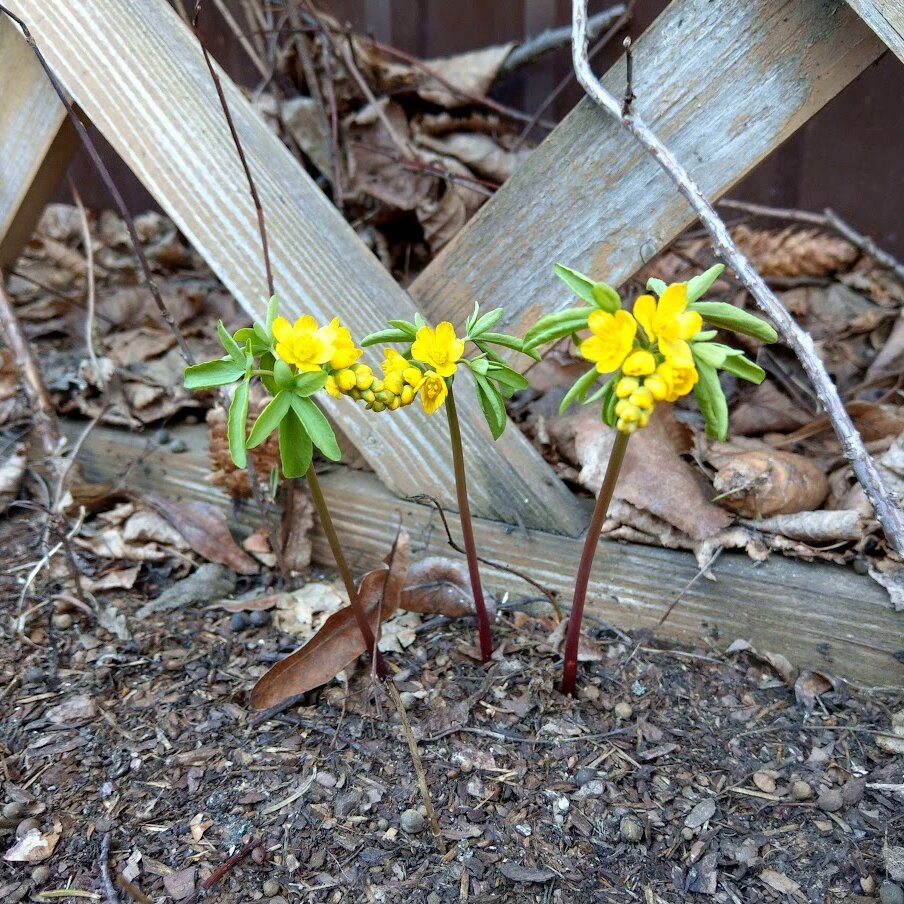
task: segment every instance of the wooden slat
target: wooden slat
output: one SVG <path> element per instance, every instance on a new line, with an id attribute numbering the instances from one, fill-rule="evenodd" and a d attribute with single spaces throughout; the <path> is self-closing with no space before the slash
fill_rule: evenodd
<path id="1" fill-rule="evenodd" d="M 161 0 L 81 0 L 77 3 L 14 0 L 10 5 L 29 27 L 65 87 L 248 312 L 262 318 L 266 293 L 256 219 L 242 171 L 196 40 L 180 17 Z M 224 74 L 225 91 L 266 211 L 277 290 L 288 317 L 310 312 L 322 320 L 339 312 L 358 336 L 383 327 L 388 317 L 412 317 L 414 305 Z M 470 468 L 472 506 L 479 513 L 572 533 L 582 528 L 582 516 L 565 487 L 518 430 L 510 430 L 494 445 L 469 385 L 459 385 L 466 457 Z M 402 496 L 426 491 L 453 503 L 451 460 L 444 416 L 428 418 L 417 408 L 377 416 L 346 400 L 329 401 L 327 407 L 384 482 Z"/>
<path id="2" fill-rule="evenodd" d="M 837 566 L 801 563 L 776 556 L 758 565 L 741 554 L 724 555 L 713 569 L 718 581 L 699 580 L 683 597 L 659 633 L 664 637 L 721 648 L 742 637 L 762 650 L 783 653 L 797 666 L 816 668 L 866 685 L 895 685 L 904 681 L 904 666 L 894 655 L 901 650 L 904 615 L 893 611 L 885 591 L 869 579 Z M 208 468 L 204 428 L 178 428 L 173 435 L 187 444 L 187 451 L 179 455 L 152 446 L 147 438 L 108 428 L 95 429 L 79 456 L 87 474 L 97 480 L 122 481 L 131 488 L 146 488 L 175 499 L 213 501 L 247 530 L 259 526 L 259 515 L 253 503 L 236 507 L 223 492 L 204 483 Z M 389 547 L 399 522 L 409 530 L 417 554 L 457 555 L 448 548 L 441 524 L 431 508 L 392 497 L 373 475 L 339 468 L 322 475 L 321 484 L 353 568 L 358 574 L 379 564 Z M 687 553 L 648 547 L 602 542 L 598 551 L 589 594 L 591 614 L 622 628 L 655 628 L 676 593 L 696 575 L 695 559 Z M 484 557 L 511 565 L 561 593 L 567 602 L 580 551 L 580 542 L 541 531 L 514 531 L 503 523 L 478 518 L 475 528 L 478 545 Z M 534 596 L 536 591 L 510 575 L 484 568 L 487 585 L 499 593 Z M 314 537 L 314 559 L 322 565 L 333 564 L 325 538 L 319 530 Z M 66 429 L 72 437 L 81 426 L 68 423 Z"/>
<path id="3" fill-rule="evenodd" d="M 534 322 L 539 313 L 570 304 L 569 292 L 552 275 L 552 262 L 559 261 L 618 286 L 691 222 L 690 209 L 669 178 L 618 125 L 585 98 L 409 289 L 428 316 L 461 322 L 476 302 L 504 303 L 509 313 L 504 327 L 517 334 Z M 832 0 L 675 0 L 636 44 L 634 74 L 637 108 L 712 198 L 720 196 L 879 56 L 884 46 L 849 8 Z M 625 69 L 622 61 L 608 73 L 604 83 L 619 97 L 624 91 Z"/>
<path id="4" fill-rule="evenodd" d="M 61 133 L 64 110 L 35 57 L 10 21 L 0 15 L 0 266 L 8 265 L 16 259 L 23 244 L 27 241 L 41 212 L 67 165 L 73 146 L 69 129 Z"/>
<path id="5" fill-rule="evenodd" d="M 899 0 L 848 0 L 849 4 L 870 27 L 883 42 L 888 47 L 904 62 L 904 4 Z"/>

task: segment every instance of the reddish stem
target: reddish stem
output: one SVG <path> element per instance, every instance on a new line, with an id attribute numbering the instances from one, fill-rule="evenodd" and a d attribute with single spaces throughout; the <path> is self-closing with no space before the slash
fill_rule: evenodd
<path id="1" fill-rule="evenodd" d="M 463 541 L 477 617 L 482 662 L 489 662 L 493 651 L 491 630 L 480 579 L 478 561 L 468 500 L 465 467 L 459 422 L 452 391 L 450 386 L 446 406 L 451 441 L 456 488 Z"/>
<path id="2" fill-rule="evenodd" d="M 575 582 L 575 592 L 569 617 L 565 643 L 563 676 L 561 686 L 562 694 L 574 696 L 576 689 L 577 663 L 580 633 L 587 590 L 594 557 L 601 532 L 625 454 L 630 434 L 617 431 L 604 478 L 587 533 Z"/>

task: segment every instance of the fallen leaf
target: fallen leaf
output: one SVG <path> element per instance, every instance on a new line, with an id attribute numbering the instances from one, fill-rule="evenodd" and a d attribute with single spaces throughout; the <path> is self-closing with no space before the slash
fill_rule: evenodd
<path id="1" fill-rule="evenodd" d="M 836 679 L 821 672 L 805 669 L 800 674 L 794 683 L 794 691 L 797 702 L 803 706 L 808 712 L 812 710 L 818 697 L 822 694 L 837 689 Z"/>
<path id="2" fill-rule="evenodd" d="M 904 846 L 889 845 L 886 839 L 883 843 L 883 858 L 886 870 L 890 879 L 894 881 L 900 881 L 904 880 Z"/>
<path id="3" fill-rule="evenodd" d="M 201 501 L 177 502 L 149 493 L 144 496 L 188 542 L 193 550 L 208 561 L 224 565 L 236 572 L 245 575 L 258 573 L 259 565 L 240 548 L 231 535 L 224 514 L 214 505 Z"/>
<path id="4" fill-rule="evenodd" d="M 526 160 L 532 151 L 528 148 L 522 148 L 515 152 L 509 151 L 500 146 L 490 135 L 479 133 L 458 131 L 441 137 L 419 135 L 417 139 L 418 144 L 446 157 L 453 157 L 483 178 L 497 182 L 501 184 L 509 178 L 520 163 Z"/>
<path id="5" fill-rule="evenodd" d="M 768 518 L 743 520 L 741 523 L 760 532 L 779 535 L 809 544 L 827 544 L 839 542 L 860 540 L 867 532 L 867 523 L 857 510 L 817 510 L 815 511 L 802 511 L 790 514 L 779 514 Z"/>
<path id="6" fill-rule="evenodd" d="M 716 811 L 716 802 L 714 798 L 706 798 L 695 805 L 685 819 L 684 824 L 687 828 L 693 829 L 700 828 L 713 817 Z"/>
<path id="7" fill-rule="evenodd" d="M 887 590 L 892 604 L 895 611 L 904 611 L 904 567 L 899 567 L 896 562 L 894 568 L 884 571 L 870 567 L 869 576 Z"/>
<path id="8" fill-rule="evenodd" d="M 474 605 L 467 569 L 464 563 L 433 555 L 411 564 L 400 600 L 400 607 L 409 611 L 442 615 L 452 618 L 466 617 L 474 613 Z"/>
<path id="9" fill-rule="evenodd" d="M 35 827 L 27 831 L 4 855 L 4 859 L 10 862 L 39 863 L 50 857 L 61 835 L 62 829 L 61 823 L 55 819 L 52 832 L 45 834 Z"/>
<path id="10" fill-rule="evenodd" d="M 601 647 L 585 634 L 579 635 L 577 661 L 582 662 L 602 662 L 606 657 Z M 547 643 L 558 652 L 563 652 L 565 637 L 568 625 L 568 619 L 562 619 L 547 638 Z"/>
<path id="11" fill-rule="evenodd" d="M 805 900 L 801 892 L 801 885 L 783 873 L 770 869 L 764 869 L 759 876 L 762 881 L 771 888 L 783 894 L 788 894 L 800 899 Z"/>
<path id="12" fill-rule="evenodd" d="M 5 513 L 9 506 L 17 497 L 26 472 L 27 464 L 27 457 L 25 447 L 21 445 L 16 447 L 14 452 L 10 455 L 0 467 L 0 514 Z"/>
<path id="13" fill-rule="evenodd" d="M 879 747 L 889 753 L 896 754 L 904 754 L 904 710 L 900 710 L 893 714 L 890 733 L 884 733 L 876 735 L 876 742 Z"/>
<path id="14" fill-rule="evenodd" d="M 184 899 L 194 892 L 197 871 L 197 867 L 191 866 L 184 869 L 173 872 L 163 876 L 163 883 L 166 893 L 176 901 Z"/>
<path id="15" fill-rule="evenodd" d="M 140 566 L 137 565 L 110 571 L 98 578 L 90 578 L 85 576 L 81 579 L 84 589 L 95 593 L 101 591 L 117 589 L 131 589 L 134 585 L 140 572 Z"/>
<path id="16" fill-rule="evenodd" d="M 283 101 L 280 107 L 280 117 L 283 125 L 301 150 L 322 175 L 332 182 L 333 174 L 330 153 L 330 137 L 326 129 L 320 107 L 313 97 L 302 96 Z"/>
<path id="17" fill-rule="evenodd" d="M 797 429 L 811 422 L 811 415 L 777 388 L 772 381 L 766 380 L 754 389 L 746 399 L 731 412 L 731 426 L 733 435 L 754 436 L 769 432 L 785 432 Z"/>
<path id="18" fill-rule="evenodd" d="M 542 868 L 534 868 L 522 866 L 518 864 L 507 862 L 503 862 L 497 867 L 500 873 L 511 881 L 525 883 L 541 883 L 553 878 L 557 875 L 553 870 Z"/>
<path id="19" fill-rule="evenodd" d="M 90 719 L 97 715 L 98 707 L 94 700 L 86 694 L 79 694 L 68 698 L 56 706 L 48 708 L 44 714 L 45 719 L 55 724 L 62 724 L 72 722 L 77 722 Z"/>
<path id="20" fill-rule="evenodd" d="M 765 651 L 761 653 L 751 644 L 747 640 L 737 639 L 729 645 L 725 652 L 729 654 L 739 652 L 747 652 L 756 658 L 768 664 L 781 678 L 788 687 L 793 685 L 798 673 L 796 669 L 784 655 Z"/>
<path id="21" fill-rule="evenodd" d="M 469 94 L 483 96 L 489 91 L 497 77 L 500 69 L 514 46 L 514 42 L 482 48 L 449 57 L 427 61 L 426 66 L 441 76 L 447 82 Z M 447 87 L 425 72 L 421 72 L 416 89 L 421 98 L 450 109 L 470 105 L 472 101 Z"/>
<path id="22" fill-rule="evenodd" d="M 753 774 L 752 779 L 754 785 L 761 791 L 768 794 L 772 794 L 775 792 L 777 785 L 775 776 L 769 771 L 759 770 Z"/>

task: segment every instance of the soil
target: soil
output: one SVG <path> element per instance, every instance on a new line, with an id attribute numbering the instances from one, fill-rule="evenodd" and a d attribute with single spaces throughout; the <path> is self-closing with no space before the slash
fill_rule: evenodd
<path id="1" fill-rule="evenodd" d="M 76 609 L 73 621 L 40 617 L 23 636 L 12 631 L 21 585 L 39 541 L 39 523 L 17 514 L 0 527 L 0 545 L 10 552 L 0 582 L 0 763 L 3 781 L 0 850 L 10 851 L 23 818 L 42 835 L 60 835 L 52 854 L 40 863 L 0 862 L 0 902 L 47 900 L 46 892 L 71 889 L 69 900 L 173 901 L 248 902 L 500 902 L 853 901 L 874 897 L 886 876 L 887 845 L 901 844 L 904 830 L 900 793 L 904 763 L 878 748 L 874 740 L 904 703 L 904 691 L 835 685 L 809 712 L 767 666 L 744 653 L 727 657 L 708 649 L 669 649 L 605 626 L 591 626 L 596 660 L 582 665 L 580 696 L 567 700 L 556 690 L 561 658 L 549 644 L 552 619 L 509 609 L 496 624 L 497 655 L 487 667 L 473 659 L 473 625 L 437 619 L 422 624 L 412 647 L 387 657 L 416 735 L 447 854 L 440 854 L 423 811 L 413 764 L 396 712 L 364 666 L 294 707 L 263 721 L 245 707 L 249 691 L 260 674 L 298 644 L 259 613 L 255 627 L 205 603 L 136 618 L 145 597 L 132 591 L 115 597 L 132 639 L 122 640 Z M 111 878 L 124 872 L 132 887 L 103 887 L 100 849 L 107 836 Z M 200 883 L 243 848 L 245 854 L 207 893 Z"/>

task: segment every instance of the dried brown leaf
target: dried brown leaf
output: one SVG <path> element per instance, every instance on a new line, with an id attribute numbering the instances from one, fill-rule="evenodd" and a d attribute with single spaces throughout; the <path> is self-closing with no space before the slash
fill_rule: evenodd
<path id="1" fill-rule="evenodd" d="M 43 861 L 50 857 L 62 834 L 62 824 L 55 819 L 52 832 L 44 833 L 36 828 L 29 829 L 4 855 L 4 859 L 9 862 L 38 863 Z"/>
<path id="2" fill-rule="evenodd" d="M 805 669 L 800 674 L 794 683 L 794 691 L 797 702 L 803 706 L 808 712 L 812 710 L 818 697 L 822 694 L 837 689 L 837 679 L 824 673 L 813 670 Z"/>
<path id="3" fill-rule="evenodd" d="M 487 94 L 498 75 L 499 71 L 514 46 L 514 42 L 501 45 L 491 46 L 445 58 L 430 60 L 426 64 L 446 81 L 466 94 L 482 96 Z M 443 107 L 452 108 L 471 105 L 472 101 L 453 91 L 426 73 L 419 71 L 416 91 L 422 98 Z"/>

